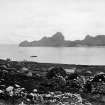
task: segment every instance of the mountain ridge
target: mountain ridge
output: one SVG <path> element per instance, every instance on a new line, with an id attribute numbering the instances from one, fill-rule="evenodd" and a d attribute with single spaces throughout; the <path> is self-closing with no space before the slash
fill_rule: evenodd
<path id="1" fill-rule="evenodd" d="M 56 33 L 51 37 L 46 37 L 46 36 L 41 39 L 38 41 L 34 41 L 30 42 L 26 40 L 20 43 L 19 46 L 22 47 L 72 47 L 87 46 L 105 46 L 105 35 L 96 35 L 95 37 L 88 35 L 87 34 L 83 40 L 73 40 L 75 41 L 67 40 L 69 41 L 65 40 L 64 35 L 60 32 L 58 32 Z"/>

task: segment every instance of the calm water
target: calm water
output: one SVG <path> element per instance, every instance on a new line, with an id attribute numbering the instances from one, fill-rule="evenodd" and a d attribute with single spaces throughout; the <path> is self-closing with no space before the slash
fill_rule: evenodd
<path id="1" fill-rule="evenodd" d="M 13 60 L 18 60 L 18 61 L 22 60 L 26 60 L 42 62 L 58 63 L 73 64 L 82 64 L 99 65 L 105 65 L 105 47 L 90 47 L 92 48 L 86 47 L 19 47 L 15 45 L 0 45 L 0 58 L 6 59 L 7 58 L 11 58 Z M 32 56 L 39 56 L 35 58 L 33 58 L 29 57 Z"/>

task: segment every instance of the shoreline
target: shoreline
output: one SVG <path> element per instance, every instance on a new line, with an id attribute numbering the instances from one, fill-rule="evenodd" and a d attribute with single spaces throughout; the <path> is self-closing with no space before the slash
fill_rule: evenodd
<path id="1" fill-rule="evenodd" d="M 101 72 L 105 72 L 105 65 L 83 65 L 71 64 L 67 64 L 53 63 L 44 63 L 40 62 L 28 61 L 9 61 L 13 63 L 12 67 L 15 68 L 16 68 L 15 65 L 15 64 L 19 64 L 18 63 L 22 66 L 25 67 L 23 66 L 30 67 L 30 70 L 34 73 L 40 73 L 38 74 L 42 73 L 41 74 L 48 72 L 49 68 L 59 66 L 57 67 L 62 67 L 64 69 L 68 71 L 73 70 L 77 71 L 78 73 L 82 73 L 87 71 L 91 71 L 93 75 L 98 73 Z M 2 65 L 3 62 L 5 66 L 6 63 L 7 65 L 8 60 L 7 62 L 6 59 L 0 59 L 0 64 Z"/>
<path id="2" fill-rule="evenodd" d="M 51 63 L 43 62 L 29 61 L 28 60 L 24 61 L 25 60 L 21 61 L 15 60 L 11 60 L 11 62 L 21 62 L 19 63 L 23 62 L 27 63 L 28 65 L 28 63 L 37 64 L 41 66 L 47 66 L 45 67 L 54 66 L 60 66 L 66 68 L 77 67 L 75 66 L 84 67 L 105 67 L 105 65 L 97 65 L 91 64 L 93 65 L 83 64 L 71 64 L 57 63 Z M 7 60 L 5 59 L 0 59 L 0 62 L 5 62 Z M 8 58 L 7 57 L 7 59 L 8 59 Z"/>

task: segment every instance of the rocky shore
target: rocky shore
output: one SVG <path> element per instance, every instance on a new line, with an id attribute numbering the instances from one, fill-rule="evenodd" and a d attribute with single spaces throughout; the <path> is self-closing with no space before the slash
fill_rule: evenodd
<path id="1" fill-rule="evenodd" d="M 73 65 L 66 64 L 40 63 L 36 62 L 24 61 L 12 61 L 9 59 L 5 59 L 7 60 L 0 59 L 0 103 L 4 104 L 5 105 L 32 105 L 105 105 L 105 66 L 93 65 L 79 65 L 71 64 Z"/>

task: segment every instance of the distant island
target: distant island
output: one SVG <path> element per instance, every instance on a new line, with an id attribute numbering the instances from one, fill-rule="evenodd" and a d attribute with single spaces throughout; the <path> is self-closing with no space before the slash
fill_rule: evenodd
<path id="1" fill-rule="evenodd" d="M 20 47 L 30 47 L 28 46 L 33 47 L 73 47 L 88 46 L 105 46 L 105 35 L 96 35 L 95 37 L 88 35 L 82 40 L 74 40 L 76 41 L 65 40 L 64 35 L 60 32 L 55 33 L 52 37 L 44 37 L 38 41 L 34 41 L 30 42 L 28 41 L 24 41 L 19 44 Z"/>

